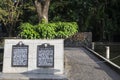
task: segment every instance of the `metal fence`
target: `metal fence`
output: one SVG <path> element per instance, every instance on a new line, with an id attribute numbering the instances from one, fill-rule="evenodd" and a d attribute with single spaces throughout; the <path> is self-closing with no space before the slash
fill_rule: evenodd
<path id="1" fill-rule="evenodd" d="M 107 50 L 106 46 L 109 46 L 110 50 L 110 55 L 109 56 L 111 61 L 120 66 L 120 43 L 108 43 L 98 42 L 94 42 L 94 50 L 104 57 L 106 57 L 106 51 L 107 53 L 106 48 Z"/>

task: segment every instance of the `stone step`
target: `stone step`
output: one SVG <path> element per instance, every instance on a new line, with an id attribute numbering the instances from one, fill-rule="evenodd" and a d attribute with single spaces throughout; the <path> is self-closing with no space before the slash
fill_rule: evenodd
<path id="1" fill-rule="evenodd" d="M 68 80 L 65 75 L 58 75 L 44 74 L 23 74 L 25 73 L 21 74 L 23 73 L 19 74 L 15 74 L 11 73 L 13 74 L 7 73 L 0 73 L 0 80 Z"/>

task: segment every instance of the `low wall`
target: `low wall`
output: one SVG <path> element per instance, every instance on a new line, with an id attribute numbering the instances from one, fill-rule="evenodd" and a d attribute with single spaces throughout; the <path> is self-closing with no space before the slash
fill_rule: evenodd
<path id="1" fill-rule="evenodd" d="M 78 33 L 77 33 L 74 35 L 66 39 L 65 39 L 64 43 L 65 47 L 79 47 L 83 45 L 85 45 L 89 47 L 91 47 L 92 39 L 92 33 L 90 32 L 80 32 Z"/>

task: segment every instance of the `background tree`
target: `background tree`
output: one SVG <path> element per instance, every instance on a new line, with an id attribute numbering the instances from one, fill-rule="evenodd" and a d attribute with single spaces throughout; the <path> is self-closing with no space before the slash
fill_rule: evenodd
<path id="1" fill-rule="evenodd" d="M 20 22 L 29 22 L 32 24 L 38 24 L 38 22 L 42 22 L 42 20 L 46 22 L 48 22 L 48 18 L 50 22 L 56 22 L 60 21 L 65 22 L 72 22 L 77 21 L 77 22 L 79 26 L 79 32 L 89 31 L 93 32 L 93 40 L 96 41 L 102 41 L 106 40 L 109 41 L 113 41 L 114 37 L 119 36 L 120 36 L 120 27 L 119 29 L 120 23 L 120 0 L 71 0 L 50 0 L 23 0 L 24 5 L 22 9 L 23 11 L 23 15 L 21 15 L 19 19 L 22 21 Z M 6 15 L 4 8 L 6 7 L 0 7 L 0 15 L 1 16 Z M 8 0 L 0 0 L 1 2 L 1 3 L 0 6 L 2 6 L 3 3 L 2 2 L 5 1 L 10 1 Z M 49 11 L 49 16 L 48 13 L 48 9 Z M 2 21 L 4 20 L 0 19 Z M 9 0 L 11 1 L 13 0 Z M 17 7 L 19 8 L 21 7 Z M 20 9 L 16 9 L 18 10 Z M 7 10 L 6 12 L 8 12 Z M 21 10 L 20 12 L 22 12 Z M 5 16 L 4 18 L 6 18 Z"/>
<path id="2" fill-rule="evenodd" d="M 79 26 L 79 30 L 80 32 L 89 31 L 93 32 L 93 40 L 96 41 L 102 41 L 106 40 L 109 41 L 113 41 L 115 35 L 116 35 L 120 36 L 120 27 L 119 29 L 120 23 L 119 25 L 120 21 L 120 0 L 71 0 L 73 1 L 69 0 L 52 0 L 51 3 L 52 3 L 50 7 L 50 15 L 49 17 L 50 21 L 77 21 Z"/>
<path id="3" fill-rule="evenodd" d="M 24 22 L 29 22 L 33 24 L 37 24 L 42 22 L 42 20 L 47 23 L 48 23 L 48 14 L 50 3 L 51 0 L 24 0 L 23 15 L 22 14 L 21 18 L 23 21 Z"/>
<path id="4" fill-rule="evenodd" d="M 46 22 L 47 24 L 48 20 L 48 13 L 50 2 L 52 0 L 33 0 L 34 2 L 35 7 L 38 15 L 39 21 L 40 22 L 42 22 L 43 19 L 45 23 Z"/>
<path id="5" fill-rule="evenodd" d="M 16 31 L 17 22 L 19 22 L 19 17 L 21 13 L 22 15 L 22 4 L 21 0 L 0 0 L 0 18 L 1 24 L 2 22 L 5 30 L 6 30 L 7 34 L 9 37 L 14 36 L 14 35 Z"/>
<path id="6" fill-rule="evenodd" d="M 34 5 L 32 0 L 24 0 L 23 3 L 23 10 L 22 8 L 23 13 L 24 14 L 20 15 L 21 23 L 25 23 L 28 22 L 32 24 L 38 24 L 39 22 L 38 14 L 37 13 Z"/>

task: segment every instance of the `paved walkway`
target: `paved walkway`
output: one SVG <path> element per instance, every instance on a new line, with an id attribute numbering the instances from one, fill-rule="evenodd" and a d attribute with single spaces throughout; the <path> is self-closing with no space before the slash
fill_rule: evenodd
<path id="1" fill-rule="evenodd" d="M 85 49 L 81 47 L 82 48 L 65 48 L 65 63 L 66 61 L 65 65 L 66 75 L 67 75 L 69 80 L 120 80 L 120 75 L 111 69 L 110 67 L 103 63 L 91 53 L 86 50 Z"/>
<path id="2" fill-rule="evenodd" d="M 69 80 L 120 80 L 120 75 L 114 71 L 108 66 L 105 64 L 101 62 L 100 61 L 98 58 L 91 53 L 89 52 L 85 49 L 81 47 L 82 48 L 65 48 L 65 74 L 67 75 L 68 79 Z M 46 76 L 47 75 L 36 74 L 38 75 L 34 74 L 4 74 L 0 73 L 0 80 L 63 80 L 64 76 L 56 75 L 48 75 Z M 52 78 L 52 79 L 49 78 L 53 77 Z M 44 79 L 45 78 L 47 79 Z"/>

